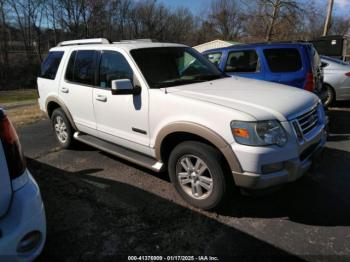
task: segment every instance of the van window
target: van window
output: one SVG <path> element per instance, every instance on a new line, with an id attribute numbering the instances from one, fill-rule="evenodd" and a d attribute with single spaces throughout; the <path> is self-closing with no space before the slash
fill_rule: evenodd
<path id="1" fill-rule="evenodd" d="M 259 70 L 259 61 L 258 56 L 255 50 L 243 50 L 241 51 L 232 51 L 229 53 L 228 58 L 226 63 L 225 72 L 258 72 Z"/>
<path id="2" fill-rule="evenodd" d="M 222 54 L 221 52 L 218 52 L 214 53 L 208 53 L 203 55 L 212 63 L 217 66 L 218 66 L 221 60 Z"/>
<path id="3" fill-rule="evenodd" d="M 99 72 L 99 86 L 103 88 L 111 88 L 111 84 L 112 80 L 123 79 L 129 79 L 133 82 L 133 72 L 129 64 L 123 55 L 117 52 L 113 51 L 103 51 L 101 58 Z"/>
<path id="4" fill-rule="evenodd" d="M 97 51 L 89 50 L 81 50 L 72 52 L 71 56 L 69 60 L 66 72 L 66 79 L 69 81 L 82 84 L 90 85 L 94 85 L 95 81 L 95 67 L 96 69 L 95 63 L 97 55 Z"/>
<path id="5" fill-rule="evenodd" d="M 299 70 L 302 68 L 302 64 L 301 57 L 299 51 L 295 48 L 278 48 L 274 49 L 266 49 L 263 51 L 267 61 L 269 67 L 271 71 L 272 72 L 294 72 Z"/>
<path id="6" fill-rule="evenodd" d="M 54 80 L 56 76 L 57 71 L 64 53 L 63 51 L 52 51 L 51 53 L 50 51 L 47 57 L 44 61 L 41 66 L 41 70 L 40 77 L 43 78 Z"/>

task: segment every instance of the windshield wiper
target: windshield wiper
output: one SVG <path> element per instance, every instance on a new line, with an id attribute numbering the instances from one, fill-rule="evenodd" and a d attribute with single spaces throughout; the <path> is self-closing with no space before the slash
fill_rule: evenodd
<path id="1" fill-rule="evenodd" d="M 177 80 L 162 82 L 153 84 L 153 86 L 158 87 L 156 88 L 169 87 L 180 85 L 184 85 L 187 84 L 203 82 L 207 80 L 201 79 L 177 79 Z"/>

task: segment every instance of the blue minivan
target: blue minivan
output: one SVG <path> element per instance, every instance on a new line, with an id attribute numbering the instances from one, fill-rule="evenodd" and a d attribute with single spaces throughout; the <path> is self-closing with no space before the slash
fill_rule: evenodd
<path id="1" fill-rule="evenodd" d="M 273 43 L 240 44 L 227 47 L 208 50 L 202 53 L 204 56 L 217 66 L 220 70 L 228 75 L 245 77 L 274 82 L 296 87 L 313 92 L 321 96 L 323 77 L 320 58 L 316 50 L 311 43 L 301 42 L 283 42 Z"/>

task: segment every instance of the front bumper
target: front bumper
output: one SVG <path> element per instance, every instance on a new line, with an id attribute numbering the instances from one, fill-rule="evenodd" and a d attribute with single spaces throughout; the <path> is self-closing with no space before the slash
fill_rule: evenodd
<path id="1" fill-rule="evenodd" d="M 24 185 L 13 193 L 13 197 L 12 202 L 7 214 L 2 218 L 0 220 L 0 229 L 1 233 L 0 240 L 0 257 L 6 261 L 33 261 L 41 252 L 44 246 L 46 235 L 46 222 L 44 206 L 41 197 L 39 188 L 29 171 L 25 171 L 27 172 L 21 176 L 26 176 L 28 179 Z M 24 236 L 31 232 L 36 232 L 40 232 L 40 240 L 33 249 L 25 253 L 21 253 L 17 252 L 18 245 Z"/>
<path id="2" fill-rule="evenodd" d="M 296 180 L 305 174 L 322 151 L 326 142 L 326 133 L 323 129 L 307 146 L 301 153 L 296 153 L 296 150 L 287 147 L 280 152 L 278 150 L 272 151 L 268 151 L 268 149 L 260 149 L 261 151 L 256 152 L 250 151 L 243 154 L 244 157 L 241 162 L 243 170 L 250 169 L 254 171 L 243 171 L 242 173 L 232 172 L 236 185 L 240 187 L 252 189 L 263 189 L 294 181 Z M 274 173 L 263 174 L 260 172 L 253 172 L 261 166 L 261 162 L 266 164 L 270 163 L 279 162 L 283 162 L 283 169 Z"/>

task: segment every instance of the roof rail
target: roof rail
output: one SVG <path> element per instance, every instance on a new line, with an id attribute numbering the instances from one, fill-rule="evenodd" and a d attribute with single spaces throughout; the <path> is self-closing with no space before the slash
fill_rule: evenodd
<path id="1" fill-rule="evenodd" d="M 148 43 L 154 42 L 158 42 L 158 40 L 154 39 L 133 39 L 131 40 L 121 40 L 118 42 L 112 42 L 115 43 L 133 43 L 146 42 L 150 42 Z"/>
<path id="2" fill-rule="evenodd" d="M 73 40 L 60 42 L 57 46 L 59 47 L 62 46 L 79 45 L 96 44 L 110 44 L 110 41 L 108 39 L 102 38 L 93 38 L 89 39 Z"/>

